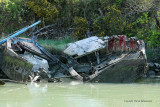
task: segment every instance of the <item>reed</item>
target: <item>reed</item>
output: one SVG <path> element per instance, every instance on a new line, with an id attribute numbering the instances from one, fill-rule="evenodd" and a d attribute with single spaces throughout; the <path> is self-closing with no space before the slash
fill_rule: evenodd
<path id="1" fill-rule="evenodd" d="M 51 53 L 53 54 L 60 55 L 58 54 L 63 54 L 63 50 L 65 49 L 66 44 L 76 41 L 71 37 L 67 36 L 68 37 L 65 37 L 61 39 L 56 40 L 50 39 L 42 40 L 44 39 L 40 39 L 39 38 L 38 43 Z"/>

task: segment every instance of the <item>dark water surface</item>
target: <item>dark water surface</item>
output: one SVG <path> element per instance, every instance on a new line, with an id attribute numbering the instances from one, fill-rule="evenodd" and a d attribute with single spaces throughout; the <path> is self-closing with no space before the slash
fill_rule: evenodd
<path id="1" fill-rule="evenodd" d="M 72 83 L 38 83 L 40 84 L 34 83 L 26 85 L 22 84 L 6 83 L 6 85 L 2 86 L 0 86 L 0 107 L 160 107 L 160 82 L 158 83 L 145 83 L 123 84 L 97 84 L 87 83 L 87 84 L 75 82 L 70 82 Z"/>

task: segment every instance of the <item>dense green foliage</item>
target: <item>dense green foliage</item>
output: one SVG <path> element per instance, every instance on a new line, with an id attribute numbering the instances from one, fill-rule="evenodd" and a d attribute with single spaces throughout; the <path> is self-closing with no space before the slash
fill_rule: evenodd
<path id="1" fill-rule="evenodd" d="M 33 9 L 32 10 L 35 14 L 36 15 L 40 18 L 43 19 L 44 17 L 45 21 L 49 21 L 53 20 L 53 19 L 58 17 L 58 11 L 56 7 L 46 0 L 25 0 L 25 2 L 29 8 Z"/>
<path id="2" fill-rule="evenodd" d="M 9 2 L 1 2 L 0 9 L 0 32 L 9 32 L 9 33 L 22 26 L 28 21 L 32 22 L 41 19 L 45 22 L 44 26 L 50 24 L 55 24 L 59 27 L 66 28 L 70 28 L 74 29 L 74 36 L 80 39 L 87 37 L 87 31 L 92 31 L 93 35 L 102 36 L 108 36 L 115 35 L 124 34 L 128 36 L 135 36 L 139 38 L 144 40 L 149 46 L 153 46 L 155 47 L 159 46 L 160 42 L 160 1 L 154 0 L 9 0 Z"/>
<path id="3" fill-rule="evenodd" d="M 22 1 L 18 0 L 10 0 L 7 2 L 0 3 L 0 33 L 3 32 L 8 33 L 8 32 L 10 33 L 20 28 L 20 27 L 24 27 L 24 25 L 22 24 L 24 24 L 31 20 L 33 16 L 32 12 L 31 14 L 29 8 L 24 5 Z"/>

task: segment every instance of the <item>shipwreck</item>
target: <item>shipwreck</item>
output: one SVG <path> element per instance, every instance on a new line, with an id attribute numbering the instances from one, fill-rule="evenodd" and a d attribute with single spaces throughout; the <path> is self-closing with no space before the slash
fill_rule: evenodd
<path id="1" fill-rule="evenodd" d="M 109 37 L 100 37 L 94 36 L 72 43 L 67 44 L 63 51 L 64 55 L 53 55 L 37 43 L 33 34 L 33 38 L 28 38 L 14 37 L 22 33 L 28 29 L 36 25 L 41 22 L 36 22 L 36 23 L 17 32 L 11 36 L 1 41 L 0 44 L 4 44 L 0 48 L 0 68 L 3 74 L 10 79 L 17 81 L 24 81 L 22 82 L 31 81 L 38 81 L 43 79 L 49 81 L 63 81 L 64 79 L 71 80 L 75 80 L 87 82 L 133 82 L 137 79 L 141 77 L 146 71 L 147 65 L 147 60 L 145 50 L 145 43 L 141 40 L 134 37 L 128 38 L 124 35 L 116 35 Z"/>

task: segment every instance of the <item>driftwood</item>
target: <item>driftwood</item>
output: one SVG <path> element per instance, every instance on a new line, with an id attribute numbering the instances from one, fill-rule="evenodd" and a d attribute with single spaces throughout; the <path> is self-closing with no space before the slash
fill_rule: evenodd
<path id="1" fill-rule="evenodd" d="M 44 30 L 47 30 L 52 27 L 56 25 L 54 24 L 50 25 L 49 25 L 42 28 L 33 33 L 35 35 Z"/>
<path id="2" fill-rule="evenodd" d="M 51 24 L 53 25 L 49 25 L 44 27 L 40 29 L 35 32 L 33 32 L 29 35 L 28 36 L 34 35 L 35 36 L 47 39 L 51 38 L 52 39 L 58 39 L 59 37 L 63 37 L 68 34 L 72 34 L 74 29 L 68 28 L 70 29 L 65 29 L 60 27 L 59 28 L 57 24 Z"/>

